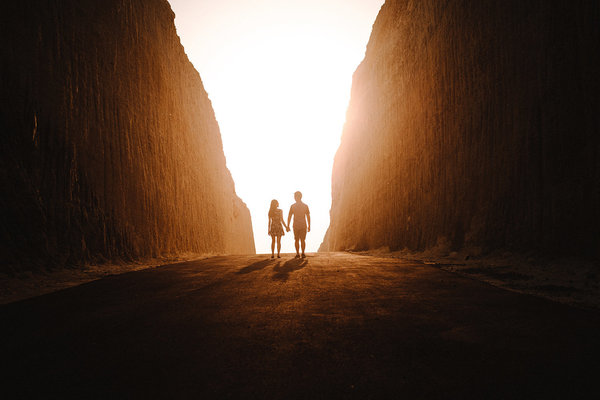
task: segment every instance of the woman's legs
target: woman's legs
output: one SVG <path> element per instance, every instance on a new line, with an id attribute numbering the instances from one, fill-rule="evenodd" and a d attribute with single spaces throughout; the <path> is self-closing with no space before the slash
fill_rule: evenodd
<path id="1" fill-rule="evenodd" d="M 277 253 L 278 257 L 280 257 L 281 243 L 281 236 L 277 236 Z"/>
<path id="2" fill-rule="evenodd" d="M 274 234 L 272 237 L 271 251 L 272 249 L 272 259 L 274 256 L 275 242 L 276 238 Z"/>

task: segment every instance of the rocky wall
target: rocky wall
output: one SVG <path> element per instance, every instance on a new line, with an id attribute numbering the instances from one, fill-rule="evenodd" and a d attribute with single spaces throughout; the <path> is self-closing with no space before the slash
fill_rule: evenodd
<path id="1" fill-rule="evenodd" d="M 448 251 L 470 248 L 477 253 L 500 249 L 548 254 L 597 255 L 600 247 L 600 112 L 598 96 L 600 2 L 543 0 L 521 1 L 387 0 L 376 20 L 363 62 L 354 73 L 351 98 L 341 143 L 333 166 L 331 224 L 320 250 L 371 249 L 385 247 L 418 251 L 439 247 Z"/>
<path id="2" fill-rule="evenodd" d="M 2 194 L 0 198 L 0 246 L 4 268 L 71 265 L 109 260 L 172 255 L 186 252 L 205 253 L 255 253 L 249 210 L 235 193 L 233 180 L 226 166 L 218 124 L 199 75 L 188 60 L 175 29 L 173 13 L 166 0 L 3 0 L 0 4 L 0 35 L 2 42 L 0 65 L 0 127 L 2 134 L 0 157 Z"/>

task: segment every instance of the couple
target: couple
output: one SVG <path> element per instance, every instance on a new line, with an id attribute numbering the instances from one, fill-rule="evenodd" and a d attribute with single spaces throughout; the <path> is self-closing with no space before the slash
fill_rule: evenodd
<path id="1" fill-rule="evenodd" d="M 310 214 L 308 206 L 301 201 L 302 197 L 302 193 L 298 191 L 293 194 L 296 201 L 290 208 L 288 219 L 286 224 L 283 218 L 282 210 L 278 208 L 279 203 L 276 199 L 272 200 L 268 216 L 269 224 L 268 229 L 268 233 L 272 238 L 271 251 L 272 249 L 272 258 L 274 258 L 275 241 L 277 241 L 277 257 L 280 258 L 281 242 L 281 237 L 285 234 L 283 227 L 289 232 L 290 230 L 289 226 L 293 215 L 294 221 L 293 226 L 294 230 L 296 254 L 295 258 L 300 258 L 299 248 L 301 243 L 302 252 L 301 257 L 305 259 L 305 240 L 307 232 L 310 232 Z"/>

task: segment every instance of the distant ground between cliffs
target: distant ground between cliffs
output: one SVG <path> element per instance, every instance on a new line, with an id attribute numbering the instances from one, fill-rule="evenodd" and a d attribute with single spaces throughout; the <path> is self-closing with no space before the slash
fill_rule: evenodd
<path id="1" fill-rule="evenodd" d="M 426 252 L 414 253 L 403 251 L 392 252 L 385 248 L 375 250 L 351 253 L 366 256 L 393 258 L 406 261 L 415 261 L 478 280 L 503 289 L 536 296 L 571 305 L 584 308 L 600 309 L 600 274 L 598 266 L 588 261 L 576 258 L 546 261 L 505 252 L 484 257 L 474 257 L 467 252 L 454 253 L 442 252 L 435 249 Z M 189 253 L 178 256 L 140 260 L 136 262 L 91 265 L 47 271 L 31 271 L 19 272 L 12 276 L 0 273 L 0 304 L 5 304 L 57 291 L 114 275 L 157 267 L 167 264 L 205 259 L 214 256 Z"/>

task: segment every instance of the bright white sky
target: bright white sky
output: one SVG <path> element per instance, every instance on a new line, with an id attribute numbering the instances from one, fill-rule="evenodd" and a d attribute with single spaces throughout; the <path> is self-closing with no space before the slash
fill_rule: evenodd
<path id="1" fill-rule="evenodd" d="M 296 190 L 300 190 L 311 211 L 312 230 L 307 236 L 307 251 L 317 251 L 329 224 L 329 211 L 331 204 L 331 176 L 333 159 L 339 144 L 350 93 L 352 74 L 363 58 L 374 21 L 384 0 L 169 0 L 176 17 L 175 24 L 182 43 L 189 58 L 199 72 L 212 103 L 221 131 L 227 163 L 235 182 L 237 193 L 248 206 L 251 212 L 257 253 L 270 253 L 271 240 L 267 233 L 269 204 L 272 199 L 278 200 L 286 218 Z M 282 237 L 282 252 L 294 252 L 293 231 Z"/>

